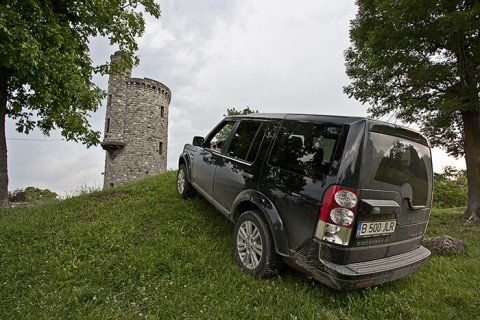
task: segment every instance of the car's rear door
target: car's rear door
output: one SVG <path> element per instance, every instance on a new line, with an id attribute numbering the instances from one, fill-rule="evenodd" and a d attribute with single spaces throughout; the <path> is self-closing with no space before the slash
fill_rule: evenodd
<path id="1" fill-rule="evenodd" d="M 304 117 L 291 115 L 286 117 L 279 130 L 271 151 L 268 161 L 264 167 L 258 189 L 274 203 L 286 228 L 290 249 L 295 250 L 308 240 L 312 238 L 317 221 L 323 193 L 330 184 L 335 175 L 330 174 L 335 160 L 335 154 L 339 146 L 342 124 L 339 119 L 323 117 Z"/>
<path id="2" fill-rule="evenodd" d="M 360 255 L 351 261 L 385 257 L 403 253 L 417 248 L 420 244 L 428 222 L 432 202 L 433 174 L 430 148 L 426 139 L 416 132 L 392 125 L 379 123 L 371 122 L 367 134 L 364 159 L 362 161 L 360 178 L 361 188 L 361 198 L 355 233 L 352 245 L 361 249 L 366 254 Z M 383 248 L 374 247 L 375 245 Z"/>

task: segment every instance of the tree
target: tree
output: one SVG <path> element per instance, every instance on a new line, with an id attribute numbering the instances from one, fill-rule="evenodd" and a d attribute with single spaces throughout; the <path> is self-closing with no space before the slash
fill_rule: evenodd
<path id="1" fill-rule="evenodd" d="M 435 182 L 434 189 L 434 199 L 433 203 L 435 207 L 445 208 L 460 207 L 467 205 L 467 179 L 465 170 L 459 170 L 448 166 L 444 168 L 442 173 L 434 173 L 434 178 Z"/>
<path id="2" fill-rule="evenodd" d="M 142 35 L 144 31 L 144 20 L 141 8 L 156 18 L 160 17 L 160 7 L 152 0 L 101 0 L 79 1 L 55 0 L 0 0 L 0 203 L 0 207 L 8 206 L 8 185 L 7 152 L 5 134 L 5 116 L 12 118 L 16 124 L 17 131 L 28 134 L 36 126 L 46 135 L 53 129 L 59 129 L 66 140 L 80 141 L 88 147 L 99 143 L 100 133 L 91 129 L 88 119 L 89 113 L 95 111 L 106 93 L 92 82 L 93 72 L 104 74 L 118 73 L 139 62 L 134 54 L 137 49 L 135 38 Z M 88 48 L 89 39 L 96 36 L 108 37 L 111 45 L 117 45 L 123 52 L 121 61 L 113 66 L 107 63 L 93 67 Z"/>
<path id="3" fill-rule="evenodd" d="M 10 203 L 15 202 L 26 202 L 27 200 L 25 191 L 22 189 L 16 189 L 16 190 L 9 192 L 8 199 L 8 200 Z"/>
<path id="4" fill-rule="evenodd" d="M 253 113 L 258 113 L 258 110 L 254 110 L 247 106 L 247 107 L 242 110 L 238 110 L 235 108 L 227 108 L 227 114 L 225 115 L 224 113 L 224 117 L 228 116 L 243 115 L 247 115 Z M 218 134 L 218 139 L 221 140 L 226 140 L 230 133 L 231 127 L 225 126 Z"/>
<path id="5" fill-rule="evenodd" d="M 254 110 L 247 106 L 247 107 L 242 110 L 238 110 L 235 108 L 227 108 L 227 115 L 224 114 L 224 116 L 241 115 L 245 115 L 253 113 L 258 113 L 258 110 Z"/>
<path id="6" fill-rule="evenodd" d="M 56 193 L 48 189 L 42 189 L 31 186 L 24 189 L 26 190 L 19 189 L 9 192 L 9 202 L 38 202 L 48 200 L 55 200 L 58 196 Z"/>
<path id="7" fill-rule="evenodd" d="M 26 188 L 25 187 L 25 192 L 27 200 L 27 201 L 32 202 L 42 201 L 47 200 L 51 200 L 56 199 L 58 195 L 54 192 L 48 189 L 42 189 L 30 186 Z"/>
<path id="8" fill-rule="evenodd" d="M 427 0 L 421 1 L 357 0 L 358 12 L 351 24 L 350 36 L 351 45 L 345 52 L 347 74 L 352 79 L 352 83 L 343 89 L 349 96 L 371 105 L 369 111 L 374 118 L 390 114 L 407 123 L 417 123 L 430 140 L 432 145 L 444 148 L 449 154 L 457 157 L 464 154 L 466 160 L 468 184 L 468 206 L 465 213 L 467 223 L 480 222 L 480 40 L 480 2 L 476 0 Z"/>

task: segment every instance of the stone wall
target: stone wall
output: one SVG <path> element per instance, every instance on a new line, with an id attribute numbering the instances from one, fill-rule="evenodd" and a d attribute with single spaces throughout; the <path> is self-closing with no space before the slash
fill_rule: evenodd
<path id="1" fill-rule="evenodd" d="M 104 179 L 104 188 L 136 180 L 147 176 L 166 171 L 168 139 L 168 123 L 169 105 L 171 98 L 171 93 L 168 87 L 157 81 L 150 79 L 131 78 L 129 73 L 118 76 L 111 76 L 109 80 L 109 100 L 107 106 L 105 125 L 105 134 L 102 146 L 106 151 Z M 116 58 L 114 54 L 112 61 Z"/>
<path id="2" fill-rule="evenodd" d="M 127 94 L 126 85 L 126 80 L 131 77 L 131 70 L 127 70 L 124 74 L 112 76 L 109 77 L 107 103 L 104 136 L 104 142 L 112 141 L 120 142 L 124 142 L 124 138 L 126 109 Z M 113 64 L 116 60 L 120 59 L 120 51 L 110 57 Z"/>

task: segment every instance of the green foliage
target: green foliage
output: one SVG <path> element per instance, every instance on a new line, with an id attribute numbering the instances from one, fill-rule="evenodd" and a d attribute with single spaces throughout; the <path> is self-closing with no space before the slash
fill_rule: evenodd
<path id="1" fill-rule="evenodd" d="M 42 201 L 53 200 L 59 196 L 54 192 L 47 189 L 42 189 L 30 186 L 24 189 L 17 189 L 13 191 L 9 192 L 9 202 L 38 202 Z"/>
<path id="2" fill-rule="evenodd" d="M 8 201 L 11 202 L 26 202 L 27 200 L 26 194 L 24 190 L 22 189 L 18 189 L 8 192 Z"/>
<path id="3" fill-rule="evenodd" d="M 224 113 L 224 116 L 240 115 L 245 115 L 253 113 L 258 113 L 258 110 L 251 109 L 248 106 L 242 110 L 238 110 L 235 108 L 227 108 L 227 114 L 225 115 Z"/>
<path id="4" fill-rule="evenodd" d="M 435 173 L 434 181 L 434 206 L 440 208 L 463 207 L 467 205 L 467 178 L 465 170 L 458 170 L 448 166 L 444 168 L 443 173 Z"/>
<path id="5" fill-rule="evenodd" d="M 144 33 L 144 21 L 142 10 L 158 18 L 160 14 L 159 5 L 152 0 L 131 1 L 127 0 L 57 1 L 27 0 L 8 0 L 0 2 L 0 78 L 7 77 L 8 116 L 14 119 L 19 132 L 29 133 L 34 127 L 38 127 L 45 135 L 55 128 L 61 129 L 61 133 L 67 140 L 80 141 L 88 146 L 98 144 L 100 133 L 92 130 L 88 121 L 89 113 L 96 110 L 105 93 L 92 82 L 92 73 L 97 72 L 101 74 L 120 72 L 137 61 L 133 54 L 137 49 L 136 38 Z M 121 63 L 113 67 L 107 64 L 93 67 L 88 48 L 89 39 L 96 36 L 109 37 L 111 45 L 118 45 L 123 52 Z"/>
<path id="6" fill-rule="evenodd" d="M 88 319 L 378 319 L 435 319 L 439 317 L 459 319 L 477 319 L 479 310 L 478 291 L 480 280 L 477 270 L 480 247 L 478 240 L 479 226 L 464 227 L 460 209 L 438 209 L 434 211 L 427 232 L 428 236 L 447 234 L 463 239 L 470 245 L 466 253 L 451 257 L 433 255 L 425 267 L 417 273 L 399 281 L 368 289 L 345 292 L 334 291 L 298 272 L 288 268 L 274 278 L 262 280 L 249 277 L 237 267 L 232 252 L 233 225 L 201 197 L 186 201 L 178 198 L 175 188 L 175 172 L 168 172 L 136 183 L 61 201 L 51 202 L 28 208 L 16 208 L 0 213 L 0 314 L 7 319 L 33 319 L 56 318 Z"/>
<path id="7" fill-rule="evenodd" d="M 66 198 L 68 198 L 85 195 L 96 191 L 100 191 L 103 189 L 99 186 L 88 186 L 85 184 L 81 186 L 65 195 Z"/>
<path id="8" fill-rule="evenodd" d="M 375 118 L 391 114 L 408 123 L 416 122 L 434 145 L 445 148 L 450 154 L 456 156 L 464 154 L 462 111 L 479 109 L 480 75 L 480 2 L 470 0 L 427 0 L 421 1 L 357 0 L 358 12 L 351 24 L 350 36 L 352 45 L 345 53 L 347 74 L 352 79 L 352 83 L 344 89 L 347 94 L 362 102 L 371 104 L 370 112 Z"/>
<path id="9" fill-rule="evenodd" d="M 228 116 L 243 115 L 247 115 L 253 113 L 258 113 L 258 110 L 254 110 L 249 108 L 251 107 L 246 107 L 246 108 L 242 110 L 238 110 L 234 108 L 227 108 L 227 112 L 226 116 L 224 113 L 224 117 Z M 226 140 L 230 134 L 231 130 L 232 130 L 232 126 L 226 125 L 217 135 L 217 141 L 224 140 Z"/>
<path id="10" fill-rule="evenodd" d="M 42 189 L 30 186 L 30 187 L 25 188 L 25 192 L 27 200 L 28 201 L 30 202 L 35 201 L 42 201 L 47 200 L 56 199 L 58 195 L 54 192 L 47 189 Z"/>

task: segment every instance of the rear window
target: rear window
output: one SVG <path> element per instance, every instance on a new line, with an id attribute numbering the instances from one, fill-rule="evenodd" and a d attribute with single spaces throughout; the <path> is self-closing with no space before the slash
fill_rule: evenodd
<path id="1" fill-rule="evenodd" d="M 292 172 L 306 176 L 315 179 L 324 179 L 331 165 L 337 143 L 340 135 L 341 127 L 337 125 L 295 121 L 290 121 L 286 120 L 282 125 L 272 151 L 269 163 Z"/>
<path id="2" fill-rule="evenodd" d="M 371 163 L 371 171 L 374 181 L 378 183 L 384 183 L 392 186 L 404 196 L 408 195 L 412 197 L 412 201 L 414 205 L 427 205 L 428 199 L 430 179 L 429 174 L 431 170 L 431 158 L 430 149 L 426 146 L 415 142 L 392 136 L 374 132 L 370 132 L 370 145 L 373 150 L 369 151 L 372 159 L 366 163 Z"/>

